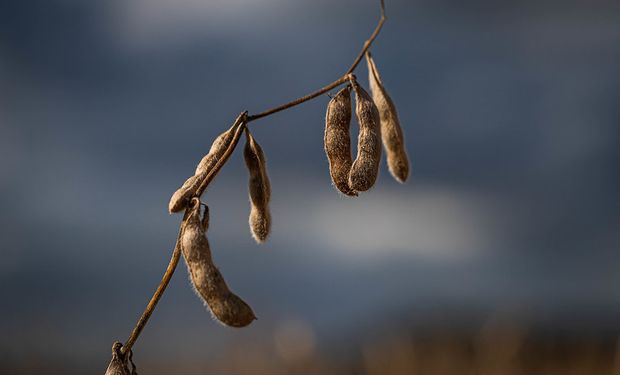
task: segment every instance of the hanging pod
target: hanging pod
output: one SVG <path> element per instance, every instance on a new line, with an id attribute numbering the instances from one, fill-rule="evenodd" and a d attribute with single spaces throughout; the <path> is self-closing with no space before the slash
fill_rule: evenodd
<path id="1" fill-rule="evenodd" d="M 382 141 L 386 150 L 388 167 L 391 174 L 398 182 L 403 183 L 407 180 L 409 173 L 409 162 L 405 146 L 403 133 L 397 113 L 395 105 L 385 89 L 378 71 L 370 52 L 366 52 L 366 57 L 368 65 L 370 87 L 373 99 L 378 109 L 380 118 Z"/>
<path id="2" fill-rule="evenodd" d="M 203 300 L 210 310 L 214 318 L 225 325 L 235 327 L 243 327 L 248 325 L 256 318 L 250 306 L 229 289 L 222 275 L 213 262 L 210 246 L 206 234 L 208 228 L 209 214 L 206 206 L 202 218 L 200 217 L 201 205 L 198 198 L 193 198 L 182 229 L 180 245 L 188 268 L 192 284 L 196 292 Z"/>
<path id="3" fill-rule="evenodd" d="M 379 164 L 381 156 L 381 131 L 379 114 L 376 106 L 367 92 L 357 83 L 353 78 L 351 82 L 355 93 L 356 105 L 356 115 L 359 127 L 357 154 L 356 158 L 352 165 L 348 178 L 349 189 L 356 191 L 367 191 L 373 186 L 377 178 L 379 170 Z"/>
<path id="4" fill-rule="evenodd" d="M 342 193 L 349 196 L 357 196 L 358 194 L 349 187 L 348 179 L 352 164 L 350 130 L 350 126 L 352 114 L 350 91 L 352 87 L 348 85 L 339 91 L 328 103 L 326 113 L 324 141 L 324 148 L 328 159 L 330 175 L 334 186 Z"/>
<path id="5" fill-rule="evenodd" d="M 251 207 L 249 218 L 249 224 L 252 235 L 256 242 L 261 243 L 265 241 L 270 233 L 271 225 L 271 216 L 269 208 L 269 204 L 271 193 L 271 187 L 266 168 L 266 162 L 263 150 L 247 128 L 246 129 L 246 142 L 244 150 L 244 157 L 247 168 L 249 172 L 249 195 Z"/>

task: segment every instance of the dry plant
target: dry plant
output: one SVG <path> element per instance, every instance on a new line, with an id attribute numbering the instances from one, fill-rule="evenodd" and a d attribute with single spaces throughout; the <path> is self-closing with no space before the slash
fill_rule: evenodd
<path id="1" fill-rule="evenodd" d="M 132 348 L 164 292 L 183 254 L 194 289 L 208 307 L 216 320 L 227 326 L 245 327 L 257 318 L 250 306 L 228 288 L 221 273 L 213 262 L 210 245 L 206 236 L 209 220 L 209 209 L 200 199 L 207 187 L 225 164 L 235 149 L 243 133 L 247 136 L 244 155 L 249 174 L 249 193 L 251 206 L 249 222 L 252 235 L 258 243 L 263 243 L 268 237 L 271 227 L 271 217 L 269 209 L 271 190 L 266 168 L 265 154 L 247 126 L 254 121 L 298 105 L 324 94 L 340 86 L 345 85 L 330 101 L 327 108 L 325 130 L 325 150 L 329 163 L 330 173 L 334 186 L 345 195 L 353 197 L 373 187 L 378 175 L 383 143 L 386 150 L 389 169 L 398 182 L 405 182 L 409 173 L 409 165 L 405 151 L 403 135 L 393 102 L 385 90 L 369 49 L 381 30 L 386 19 L 384 1 L 381 0 L 381 15 L 377 26 L 348 70 L 338 79 L 326 86 L 306 96 L 266 111 L 250 116 L 247 111 L 241 113 L 230 128 L 215 139 L 207 155 L 202 158 L 195 171 L 172 196 L 169 203 L 169 213 L 184 212 L 173 254 L 163 278 L 127 341 L 123 344 L 115 342 L 112 349 L 112 359 L 105 375 L 136 374 L 135 366 L 131 360 Z M 356 102 L 355 111 L 359 129 L 357 156 L 353 161 L 351 154 L 350 124 L 352 115 L 351 88 L 354 92 Z M 361 87 L 353 73 L 365 55 L 367 57 L 372 97 Z"/>

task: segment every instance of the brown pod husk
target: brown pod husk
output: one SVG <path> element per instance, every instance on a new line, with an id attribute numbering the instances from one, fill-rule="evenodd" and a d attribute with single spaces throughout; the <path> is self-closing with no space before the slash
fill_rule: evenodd
<path id="1" fill-rule="evenodd" d="M 262 149 L 256 141 L 248 129 L 246 127 L 246 144 L 244 150 L 244 159 L 249 172 L 249 195 L 251 206 L 251 210 L 249 218 L 249 224 L 253 238 L 259 243 L 263 243 L 267 238 L 270 232 L 271 226 L 271 216 L 269 208 L 269 204 L 271 193 L 271 188 L 269 179 L 267 174 L 265 157 Z"/>
<path id="2" fill-rule="evenodd" d="M 366 55 L 368 66 L 370 87 L 373 100 L 377 107 L 379 112 L 381 127 L 381 131 L 383 144 L 386 150 L 388 167 L 391 174 L 398 182 L 403 183 L 407 180 L 409 173 L 409 162 L 404 141 L 404 137 L 395 105 L 385 89 L 375 63 L 369 51 Z"/>
<path id="3" fill-rule="evenodd" d="M 330 101 L 327 107 L 325 124 L 324 147 L 329 163 L 330 174 L 333 184 L 339 191 L 348 196 L 357 196 L 358 194 L 349 187 L 348 177 L 352 164 L 350 130 L 350 126 L 352 114 L 350 90 L 351 86 L 346 86 L 337 93 Z"/>
<path id="4" fill-rule="evenodd" d="M 183 255 L 187 265 L 191 281 L 197 294 L 201 297 L 210 310 L 214 318 L 225 325 L 233 327 L 243 327 L 248 325 L 256 318 L 250 306 L 229 289 L 220 272 L 213 262 L 209 243 L 206 236 L 206 231 L 208 227 L 208 208 L 206 208 L 202 219 L 200 215 L 200 201 L 195 197 L 192 201 L 192 206 L 187 214 L 180 241 Z"/>
<path id="5" fill-rule="evenodd" d="M 115 342 L 112 347 L 112 358 L 106 370 L 105 375 L 131 375 L 133 372 L 129 370 L 129 363 L 128 358 L 121 353 L 122 344 L 119 342 Z"/>
<path id="6" fill-rule="evenodd" d="M 189 177 L 185 182 L 172 196 L 169 203 L 169 212 L 172 213 L 180 212 L 186 208 L 191 198 L 196 194 L 201 182 L 222 156 L 231 143 L 233 139 L 236 130 L 239 125 L 236 122 L 230 129 L 224 132 L 217 137 L 212 144 L 209 153 L 203 157 L 197 166 L 194 176 Z"/>
<path id="7" fill-rule="evenodd" d="M 169 202 L 169 206 L 168 208 L 170 213 L 174 213 L 179 212 L 183 210 L 187 207 L 188 202 L 195 193 L 198 186 L 197 183 L 197 176 L 195 175 L 188 178 L 178 190 L 174 193 Z"/>
<path id="8" fill-rule="evenodd" d="M 230 129 L 220 134 L 213 142 L 208 154 L 203 157 L 197 166 L 195 171 L 195 175 L 198 175 L 202 173 L 208 173 L 222 156 L 224 152 L 228 147 L 233 139 L 236 128 L 234 124 Z"/>
<path id="9" fill-rule="evenodd" d="M 357 157 L 353 163 L 348 178 L 349 188 L 356 191 L 367 191 L 373 186 L 378 176 L 381 153 L 381 131 L 379 114 L 376 106 L 367 92 L 354 80 L 351 81 L 355 92 L 356 104 L 356 115 L 359 127 Z"/>

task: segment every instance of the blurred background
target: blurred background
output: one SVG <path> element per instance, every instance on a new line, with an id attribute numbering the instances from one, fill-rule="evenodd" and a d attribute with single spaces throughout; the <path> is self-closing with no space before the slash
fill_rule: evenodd
<path id="1" fill-rule="evenodd" d="M 608 0 L 527 1 L 386 0 L 388 20 L 372 50 L 387 87 L 399 109 L 413 172 L 406 185 L 395 183 L 384 164 L 376 187 L 355 200 L 342 197 L 331 185 L 322 140 L 327 96 L 251 124 L 254 134 L 265 150 L 272 184 L 273 233 L 267 244 L 257 246 L 248 230 L 247 172 L 238 151 L 203 197 L 211 209 L 210 239 L 215 259 L 232 289 L 251 304 L 260 319 L 244 330 L 229 329 L 214 322 L 190 287 L 183 263 L 134 349 L 139 374 L 274 374 L 278 373 L 443 374 L 620 374 L 617 345 L 620 328 L 620 123 L 620 2 Z M 378 21 L 379 1 L 190 0 L 32 1 L 0 2 L 0 373 L 104 374 L 113 340 L 125 341 L 160 279 L 172 250 L 181 216 L 166 213 L 169 197 L 193 170 L 212 142 L 243 109 L 253 114 L 309 93 L 339 77 L 349 66 Z M 356 73 L 366 86 L 365 62 Z"/>

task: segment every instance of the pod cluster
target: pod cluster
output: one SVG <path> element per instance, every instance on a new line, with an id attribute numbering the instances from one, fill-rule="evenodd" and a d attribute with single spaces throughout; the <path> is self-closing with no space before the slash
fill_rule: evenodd
<path id="1" fill-rule="evenodd" d="M 210 181 L 235 148 L 243 131 L 246 139 L 243 155 L 249 176 L 248 185 L 250 207 L 249 222 L 250 233 L 257 243 L 265 243 L 271 230 L 271 216 L 269 206 L 271 195 L 271 186 L 267 172 L 265 153 L 247 127 L 247 112 L 240 116 L 230 128 L 215 139 L 208 153 L 199 162 L 194 172 L 172 196 L 168 208 L 171 213 L 185 211 L 177 245 L 186 262 L 191 282 L 197 294 L 209 309 L 215 319 L 225 325 L 233 327 L 245 327 L 256 319 L 253 309 L 229 288 L 220 271 L 214 263 L 211 249 L 207 236 L 209 221 L 209 211 L 207 206 L 201 202 L 200 196 Z M 409 163 L 405 148 L 403 134 L 394 103 L 386 91 L 371 55 L 366 53 L 371 95 L 359 84 L 354 75 L 349 75 L 349 83 L 328 102 L 325 122 L 324 145 L 329 164 L 330 175 L 334 186 L 346 196 L 355 196 L 372 188 L 378 177 L 382 152 L 385 148 L 389 170 L 396 180 L 403 183 L 409 175 Z M 357 155 L 353 159 L 350 129 L 353 111 L 359 127 L 357 147 Z M 355 110 L 352 109 L 352 92 L 355 99 Z"/>
<path id="2" fill-rule="evenodd" d="M 171 197 L 168 208 L 171 213 L 186 211 L 182 224 L 178 244 L 188 269 L 191 283 L 196 293 L 210 310 L 214 319 L 227 326 L 242 327 L 249 325 L 256 317 L 251 307 L 237 295 L 230 290 L 221 273 L 213 261 L 211 249 L 207 236 L 209 221 L 209 209 L 199 199 L 208 176 L 213 173 L 219 161 L 229 156 L 243 131 L 246 135 L 246 143 L 244 151 L 245 162 L 249 173 L 249 184 L 250 210 L 249 221 L 250 231 L 256 242 L 261 243 L 267 239 L 271 228 L 271 217 L 269 206 L 271 187 L 266 168 L 266 160 L 262 149 L 247 127 L 245 119 L 238 121 L 229 129 L 217 137 L 212 144 L 208 153 L 200 160 L 194 172 Z M 201 206 L 205 207 L 201 214 Z"/>
<path id="3" fill-rule="evenodd" d="M 367 191 L 374 185 L 378 176 L 383 143 L 387 156 L 388 168 L 395 179 L 404 184 L 409 174 L 409 163 L 405 147 L 404 138 L 394 103 L 386 91 L 371 55 L 367 52 L 366 57 L 368 66 L 371 95 L 351 76 L 350 84 L 338 92 L 330 101 L 327 106 L 325 125 L 324 145 L 329 164 L 330 175 L 334 186 L 342 193 L 348 196 L 357 196 L 359 192 Z M 359 128 L 356 159 L 352 160 L 350 128 L 352 114 L 351 91 L 354 91 L 356 117 Z"/>

